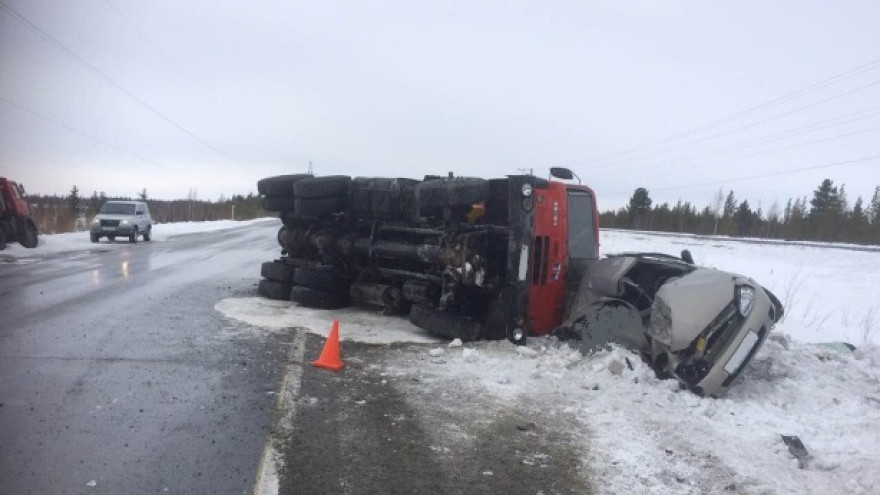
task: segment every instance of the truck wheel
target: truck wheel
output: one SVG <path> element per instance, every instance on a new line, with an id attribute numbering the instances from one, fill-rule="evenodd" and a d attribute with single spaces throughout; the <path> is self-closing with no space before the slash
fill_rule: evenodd
<path id="1" fill-rule="evenodd" d="M 346 295 L 331 293 L 306 287 L 297 286 L 293 286 L 290 292 L 290 300 L 298 303 L 306 307 L 320 309 L 336 309 L 346 307 L 350 305 L 350 300 L 347 294 Z"/>
<path id="2" fill-rule="evenodd" d="M 432 208 L 448 206 L 463 206 L 483 201 L 489 197 L 489 182 L 479 178 L 457 178 L 449 180 L 435 180 L 423 182 L 417 185 L 415 189 L 418 206 L 426 208 Z"/>
<path id="3" fill-rule="evenodd" d="M 348 200 L 347 196 L 340 195 L 320 198 L 303 198 L 297 197 L 295 200 L 295 211 L 297 216 L 313 218 L 324 218 L 343 211 L 348 207 Z"/>
<path id="4" fill-rule="evenodd" d="M 328 176 L 305 179 L 297 182 L 293 185 L 294 195 L 299 198 L 321 198 L 331 196 L 347 195 L 352 179 L 348 176 L 336 175 L 338 176 Z"/>
<path id="5" fill-rule="evenodd" d="M 303 268 L 297 269 L 293 277 L 294 284 L 329 292 L 347 295 L 351 285 L 351 280 L 343 275 L 337 267 L 326 265 L 313 268 Z"/>
<path id="6" fill-rule="evenodd" d="M 258 293 L 266 298 L 278 300 L 290 300 L 291 284 L 289 283 L 276 281 L 265 279 L 261 279 L 258 285 Z"/>
<path id="7" fill-rule="evenodd" d="M 100 238 L 101 237 L 95 234 L 90 234 L 90 241 L 93 243 L 98 243 Z"/>
<path id="8" fill-rule="evenodd" d="M 270 196 L 264 197 L 261 201 L 262 210 L 273 212 L 287 212 L 295 210 L 295 204 L 293 194 L 283 196 Z"/>
<path id="9" fill-rule="evenodd" d="M 26 248 L 36 248 L 38 244 L 38 235 L 36 227 L 32 223 L 26 222 L 24 229 L 23 236 L 20 242 L 21 245 Z"/>
<path id="10" fill-rule="evenodd" d="M 258 193 L 266 196 L 285 195 L 293 195 L 293 184 L 303 179 L 314 177 L 309 174 L 291 174 L 289 175 L 282 175 L 270 177 L 262 179 L 257 182 Z"/>
<path id="11" fill-rule="evenodd" d="M 464 341 L 478 340 L 483 332 L 482 326 L 478 321 L 463 316 L 442 312 L 424 304 L 415 304 L 410 309 L 409 318 L 410 322 L 435 336 L 450 340 L 458 338 Z"/>
<path id="12" fill-rule="evenodd" d="M 5 250 L 7 246 L 7 243 L 5 233 L 2 228 L 2 225 L 0 225 L 0 250 Z"/>
<path id="13" fill-rule="evenodd" d="M 137 243 L 138 239 L 138 235 L 139 235 L 137 227 L 135 225 L 132 232 L 129 236 L 129 242 L 132 243 Z"/>
<path id="14" fill-rule="evenodd" d="M 281 260 L 274 260 L 276 261 L 263 262 L 261 269 L 261 276 L 269 280 L 274 281 L 283 282 L 290 285 L 294 279 L 294 275 L 297 271 L 295 267 Z"/>

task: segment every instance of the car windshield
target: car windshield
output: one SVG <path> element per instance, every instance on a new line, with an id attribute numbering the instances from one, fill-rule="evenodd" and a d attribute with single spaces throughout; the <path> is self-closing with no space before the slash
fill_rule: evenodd
<path id="1" fill-rule="evenodd" d="M 101 214 L 133 215 L 135 212 L 135 204 L 117 203 L 105 203 L 102 207 L 100 211 Z"/>

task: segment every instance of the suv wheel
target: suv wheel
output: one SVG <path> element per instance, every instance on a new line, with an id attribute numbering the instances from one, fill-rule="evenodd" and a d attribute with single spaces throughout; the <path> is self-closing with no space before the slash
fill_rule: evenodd
<path id="1" fill-rule="evenodd" d="M 137 228 L 135 225 L 132 232 L 129 237 L 129 242 L 132 243 L 137 243 L 139 233 Z"/>
<path id="2" fill-rule="evenodd" d="M 99 236 L 95 234 L 90 234 L 90 241 L 93 243 L 95 243 L 99 242 L 100 236 Z"/>
<path id="3" fill-rule="evenodd" d="M 151 226 L 148 226 L 145 233 L 143 235 L 143 240 L 146 242 L 150 242 L 151 240 Z"/>

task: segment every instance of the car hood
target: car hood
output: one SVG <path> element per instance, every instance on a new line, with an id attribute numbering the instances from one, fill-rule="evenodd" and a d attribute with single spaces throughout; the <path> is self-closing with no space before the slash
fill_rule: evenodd
<path id="1" fill-rule="evenodd" d="M 720 312 L 734 300 L 736 286 L 747 279 L 730 273 L 712 269 L 699 268 L 688 274 L 668 281 L 658 291 L 655 299 L 661 299 L 669 309 L 672 332 L 670 346 L 671 350 L 680 350 L 690 345 L 697 337 L 715 318 Z"/>

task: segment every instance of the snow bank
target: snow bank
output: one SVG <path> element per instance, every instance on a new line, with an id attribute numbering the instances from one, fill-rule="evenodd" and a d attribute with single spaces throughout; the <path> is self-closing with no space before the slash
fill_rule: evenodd
<path id="1" fill-rule="evenodd" d="M 478 342 L 459 348 L 434 348 L 412 353 L 398 352 L 388 360 L 389 373 L 417 378 L 426 395 L 440 395 L 443 391 L 467 386 L 474 395 L 517 405 L 535 404 L 534 418 L 573 414 L 580 426 L 564 433 L 570 442 L 581 445 L 582 461 L 597 493 L 613 494 L 628 493 L 688 494 L 717 493 L 775 493 L 779 494 L 880 493 L 880 474 L 876 469 L 880 454 L 880 352 L 875 346 L 847 354 L 827 347 L 795 343 L 778 333 L 770 340 L 727 397 L 719 399 L 702 398 L 681 389 L 674 380 L 657 381 L 652 370 L 636 355 L 619 348 L 585 357 L 554 339 L 531 339 L 526 352 L 503 342 Z M 812 456 L 801 470 L 779 435 L 799 435 Z"/>

